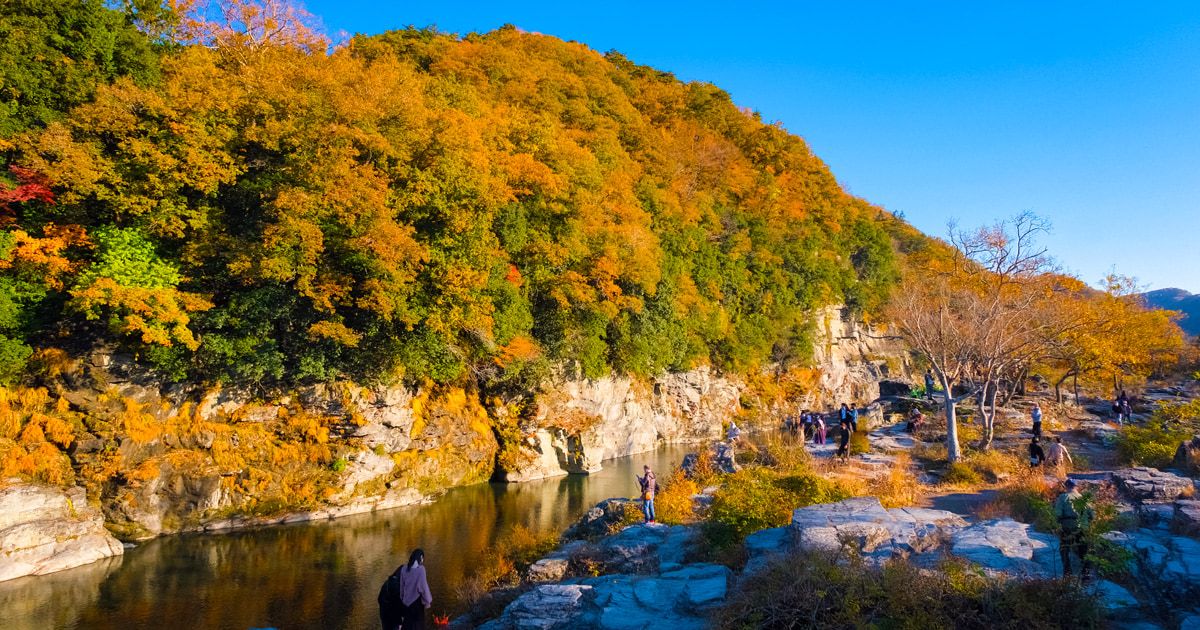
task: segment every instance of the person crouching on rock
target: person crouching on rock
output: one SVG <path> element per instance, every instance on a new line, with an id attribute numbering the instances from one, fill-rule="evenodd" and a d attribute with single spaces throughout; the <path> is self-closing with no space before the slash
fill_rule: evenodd
<path id="1" fill-rule="evenodd" d="M 1064 484 L 1065 490 L 1057 499 L 1054 506 L 1054 513 L 1059 525 L 1060 553 L 1063 566 L 1063 576 L 1072 575 L 1071 562 L 1072 551 L 1079 557 L 1082 566 L 1081 571 L 1083 579 L 1089 578 L 1090 564 L 1087 559 L 1088 546 L 1084 532 L 1093 515 L 1085 500 L 1077 490 L 1075 481 L 1068 478 Z"/>
<path id="2" fill-rule="evenodd" d="M 657 485 L 656 478 L 649 465 L 644 466 L 644 476 L 635 476 L 639 483 L 641 490 L 641 497 L 643 513 L 647 523 L 652 523 L 656 522 L 654 506 L 654 500 L 657 490 Z"/>
<path id="3" fill-rule="evenodd" d="M 425 612 L 432 602 L 432 597 L 428 584 L 424 564 L 424 552 L 420 548 L 413 550 L 407 563 L 398 568 L 387 580 L 381 589 L 378 599 L 383 630 L 396 630 L 402 627 L 405 630 L 424 630 Z"/>

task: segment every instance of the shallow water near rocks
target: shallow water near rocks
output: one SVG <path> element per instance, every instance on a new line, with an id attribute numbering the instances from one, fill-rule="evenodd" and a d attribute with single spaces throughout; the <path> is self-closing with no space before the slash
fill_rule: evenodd
<path id="1" fill-rule="evenodd" d="M 10 630 L 57 628 L 85 630 L 159 628 L 378 628 L 376 596 L 383 581 L 417 545 L 425 549 L 435 613 L 454 615 L 462 610 L 453 590 L 471 571 L 483 551 L 513 525 L 521 524 L 537 530 L 563 530 L 595 503 L 613 496 L 636 496 L 635 476 L 647 462 L 663 476 L 694 446 L 668 446 L 654 452 L 607 461 L 599 473 L 516 484 L 481 484 L 453 489 L 435 503 L 326 521 L 216 534 L 163 537 L 128 550 L 124 556 L 59 573 L 0 582 L 0 627 Z"/>

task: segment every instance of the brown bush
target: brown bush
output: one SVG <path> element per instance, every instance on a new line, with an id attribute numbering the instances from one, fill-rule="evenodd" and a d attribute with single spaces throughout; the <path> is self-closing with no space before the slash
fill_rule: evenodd
<path id="1" fill-rule="evenodd" d="M 1095 600 L 1076 583 L 1066 580 L 1005 580 L 986 577 L 961 561 L 947 561 L 936 571 L 925 571 L 898 559 L 880 567 L 868 565 L 856 557 L 844 558 L 818 553 L 807 553 L 781 557 L 751 576 L 745 576 L 715 616 L 715 626 L 732 630 L 814 628 L 954 628 L 961 629 L 1098 628 L 1104 622 Z"/>

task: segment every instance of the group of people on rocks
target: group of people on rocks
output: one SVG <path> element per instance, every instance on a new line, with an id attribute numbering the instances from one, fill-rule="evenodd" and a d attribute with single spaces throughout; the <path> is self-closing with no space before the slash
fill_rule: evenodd
<path id="1" fill-rule="evenodd" d="M 805 409 L 795 416 L 788 416 L 784 422 L 785 429 L 793 435 L 799 436 L 803 442 L 811 441 L 815 444 L 827 444 L 829 428 L 826 422 L 826 416 L 836 419 L 839 436 L 838 448 L 836 456 L 845 459 L 849 454 L 849 436 L 858 431 L 859 408 L 842 403 L 836 411 L 826 414 Z"/>

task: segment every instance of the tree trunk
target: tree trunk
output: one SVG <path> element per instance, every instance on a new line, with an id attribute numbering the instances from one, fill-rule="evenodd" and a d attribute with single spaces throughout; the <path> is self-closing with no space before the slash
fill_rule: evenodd
<path id="1" fill-rule="evenodd" d="M 1061 387 L 1074 373 L 1074 371 L 1067 371 L 1055 384 L 1056 403 L 1062 404 L 1063 402 L 1061 391 Z"/>
<path id="2" fill-rule="evenodd" d="M 983 434 L 980 440 L 980 449 L 985 451 L 989 449 L 994 437 L 994 426 L 996 415 L 996 399 L 999 387 L 999 382 L 993 378 L 984 383 L 983 389 L 981 394 L 979 410 L 983 425 Z"/>
<path id="3" fill-rule="evenodd" d="M 1073 383 L 1074 395 L 1075 399 L 1074 401 L 1075 405 L 1079 405 L 1080 398 L 1078 380 L 1078 373 L 1076 372 L 1073 376 Z"/>
<path id="4" fill-rule="evenodd" d="M 941 381 L 943 386 L 943 394 L 945 405 L 945 415 L 947 423 L 947 440 L 946 444 L 948 459 L 950 463 L 958 462 L 961 458 L 961 451 L 958 440 L 956 414 L 956 404 L 954 400 L 951 384 L 943 375 L 939 375 Z"/>

